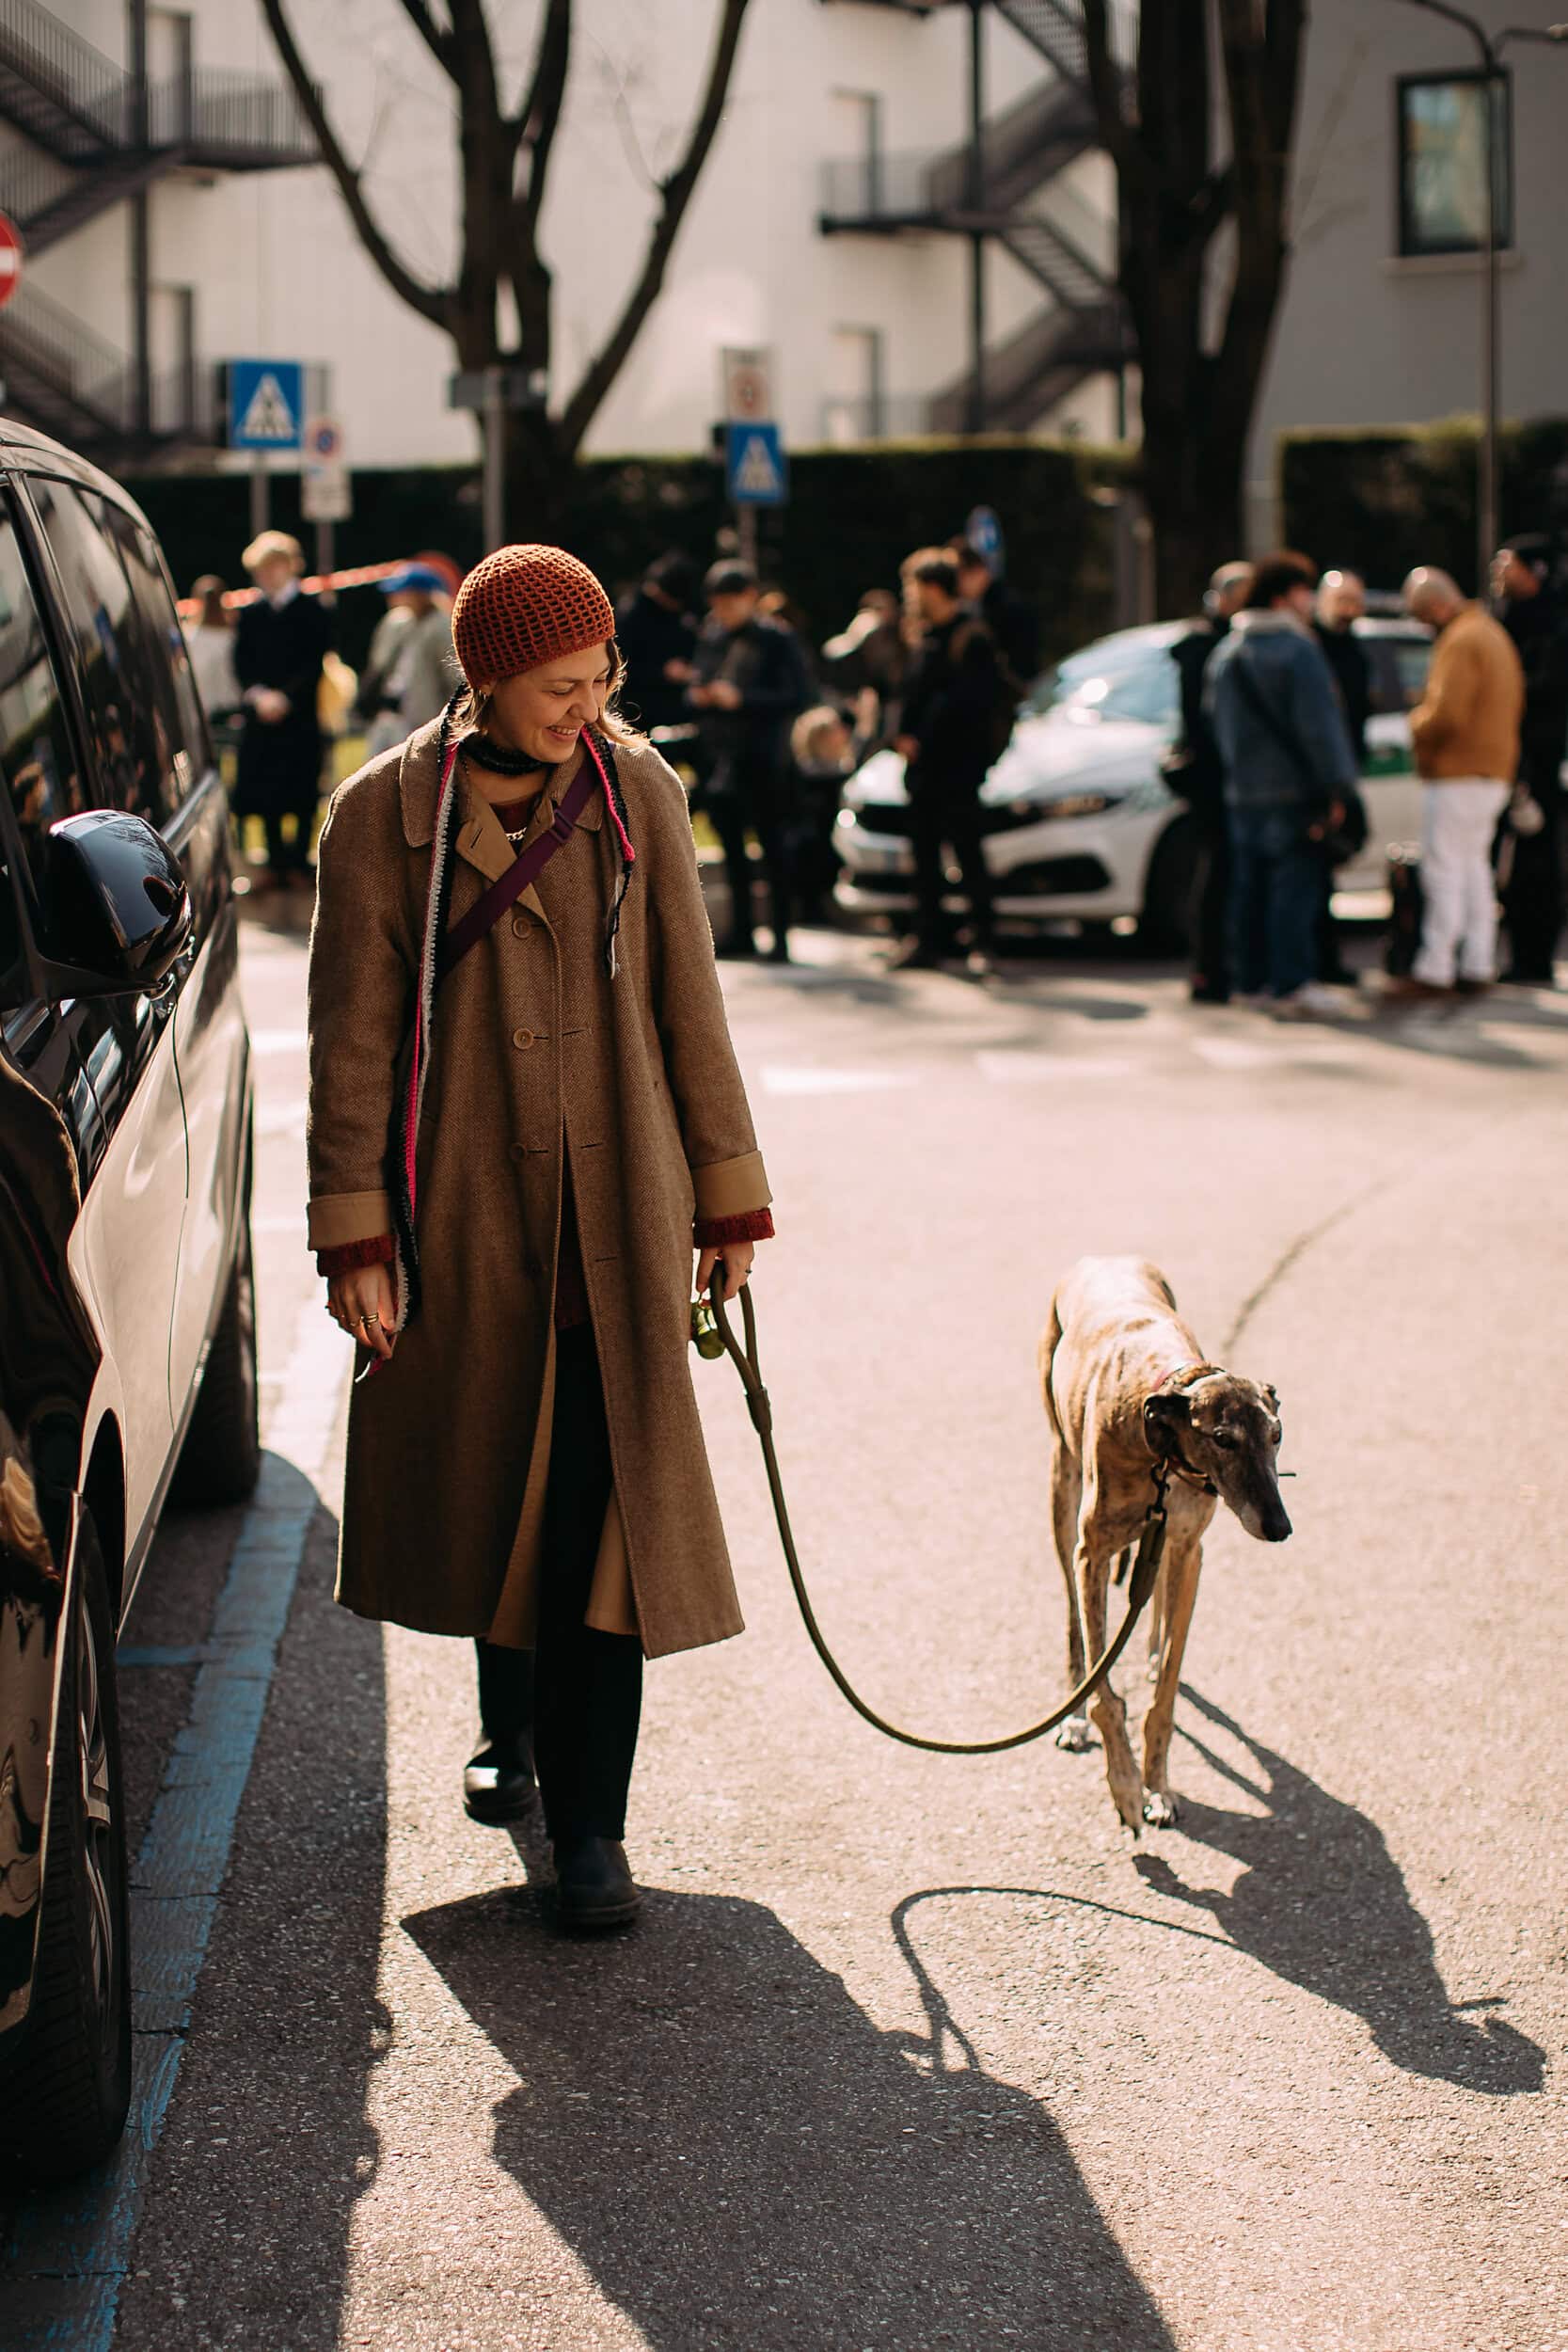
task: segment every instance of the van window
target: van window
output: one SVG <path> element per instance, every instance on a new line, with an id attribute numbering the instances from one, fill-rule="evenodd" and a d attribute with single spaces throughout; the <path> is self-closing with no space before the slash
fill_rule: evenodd
<path id="1" fill-rule="evenodd" d="M 91 802 L 143 816 L 157 825 L 173 814 L 182 795 L 171 732 L 171 704 L 162 665 L 152 656 L 115 541 L 105 502 L 70 484 L 34 478 L 28 486 L 57 567 L 68 627 L 87 714 L 91 755 L 87 783 Z"/>
<path id="2" fill-rule="evenodd" d="M 67 714 L 11 515 L 0 506 L 0 767 L 34 892 L 41 888 L 48 827 L 62 818 L 80 812 L 88 803 L 78 772 Z"/>
<path id="3" fill-rule="evenodd" d="M 166 790 L 173 807 L 181 805 L 209 764 L 205 722 L 192 675 L 188 653 L 154 540 L 122 509 L 106 501 L 97 502 L 106 536 L 113 542 L 132 592 L 135 623 L 153 692 L 162 745 L 166 747 L 170 764 Z"/>

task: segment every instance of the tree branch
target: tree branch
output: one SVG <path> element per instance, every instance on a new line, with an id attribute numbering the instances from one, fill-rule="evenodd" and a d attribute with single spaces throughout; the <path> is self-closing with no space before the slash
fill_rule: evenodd
<path id="1" fill-rule="evenodd" d="M 424 0 L 401 0 L 404 8 L 432 54 L 446 72 L 455 77 L 455 61 L 451 32 L 436 24 Z"/>
<path id="2" fill-rule="evenodd" d="M 397 255 L 370 209 L 364 196 L 360 173 L 351 166 L 325 108 L 318 87 L 311 81 L 284 13 L 283 0 L 261 0 L 261 7 L 281 60 L 301 108 L 316 138 L 322 157 L 333 174 L 356 229 L 366 250 L 392 290 L 411 308 L 438 326 L 449 326 L 448 292 L 425 285 L 411 273 Z"/>
<path id="3" fill-rule="evenodd" d="M 531 155 L 528 188 L 519 207 L 518 230 L 530 253 L 534 252 L 556 132 L 559 126 L 569 67 L 572 29 L 572 0 L 549 0 L 531 83 L 514 127 L 517 137 L 530 141 Z"/>
<path id="4" fill-rule="evenodd" d="M 590 365 L 562 414 L 559 434 L 563 454 L 574 455 L 623 366 L 659 292 L 681 224 L 705 163 L 722 116 L 749 0 L 724 0 L 705 95 L 686 152 L 674 173 L 663 184 L 663 203 L 653 231 L 641 272 L 606 344 Z"/>

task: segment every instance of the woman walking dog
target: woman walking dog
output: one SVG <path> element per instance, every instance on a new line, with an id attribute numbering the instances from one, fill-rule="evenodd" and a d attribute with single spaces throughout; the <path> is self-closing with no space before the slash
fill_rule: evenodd
<path id="1" fill-rule="evenodd" d="M 351 1406 L 338 1597 L 360 1614 L 477 1641 L 482 1742 L 464 1777 L 467 1811 L 486 1822 L 520 1819 L 542 1795 L 564 1926 L 621 1925 L 640 1903 L 621 1843 L 641 1708 L 642 1661 L 725 1638 L 742 1629 L 689 1371 L 690 1267 L 735 1296 L 771 1225 L 765 1175 L 728 1034 L 682 787 L 661 759 L 613 715 L 619 671 L 611 604 L 594 575 L 562 548 L 510 546 L 488 556 L 462 584 L 451 619 L 467 695 L 340 788 L 322 836 L 310 968 L 309 1233 L 334 1316 L 364 1351 Z"/>

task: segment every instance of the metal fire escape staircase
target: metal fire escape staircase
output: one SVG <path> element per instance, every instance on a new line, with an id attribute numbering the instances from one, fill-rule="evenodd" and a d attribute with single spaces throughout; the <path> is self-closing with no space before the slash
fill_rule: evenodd
<path id="1" fill-rule="evenodd" d="M 87 42 L 37 0 L 0 0 L 0 117 L 28 142 L 0 159 L 0 206 L 20 230 L 26 255 L 33 260 L 102 214 L 181 167 L 226 173 L 308 165 L 318 159 L 314 139 L 291 89 L 259 75 L 195 67 L 159 84 L 141 80 Z M 39 428 L 108 460 L 210 437 L 210 421 L 192 371 L 182 371 L 181 383 L 154 387 L 150 413 L 143 415 L 146 378 L 127 354 L 37 288 L 25 283 L 0 314 L 0 366 L 7 407 Z"/>
<path id="2" fill-rule="evenodd" d="M 1115 224 L 1096 217 L 1060 181 L 1068 167 L 1100 145 L 1083 26 L 1071 0 L 991 0 L 998 12 L 1051 69 L 1051 76 L 983 123 L 978 167 L 982 201 L 977 212 L 973 201 L 974 157 L 969 141 L 933 157 L 879 156 L 828 167 L 820 221 L 824 232 L 895 233 L 934 230 L 992 236 L 1039 285 L 1047 305 L 1012 336 L 985 351 L 983 375 L 985 422 L 993 429 L 1025 429 L 1093 374 L 1119 368 L 1124 355 L 1121 303 L 1114 278 Z M 934 432 L 962 432 L 974 414 L 974 373 L 967 372 L 927 403 L 926 427 Z"/>

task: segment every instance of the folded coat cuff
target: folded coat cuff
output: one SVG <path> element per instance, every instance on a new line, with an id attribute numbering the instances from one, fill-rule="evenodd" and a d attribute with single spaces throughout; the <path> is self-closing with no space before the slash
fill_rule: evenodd
<path id="1" fill-rule="evenodd" d="M 754 1152 L 735 1158 L 690 1169 L 697 1223 L 745 1216 L 768 1207 L 772 1199 L 760 1152 Z"/>
<path id="2" fill-rule="evenodd" d="M 309 1209 L 309 1244 L 315 1250 L 336 1248 L 347 1243 L 370 1240 L 396 1230 L 389 1195 L 384 1190 L 318 1197 L 310 1201 Z"/>

